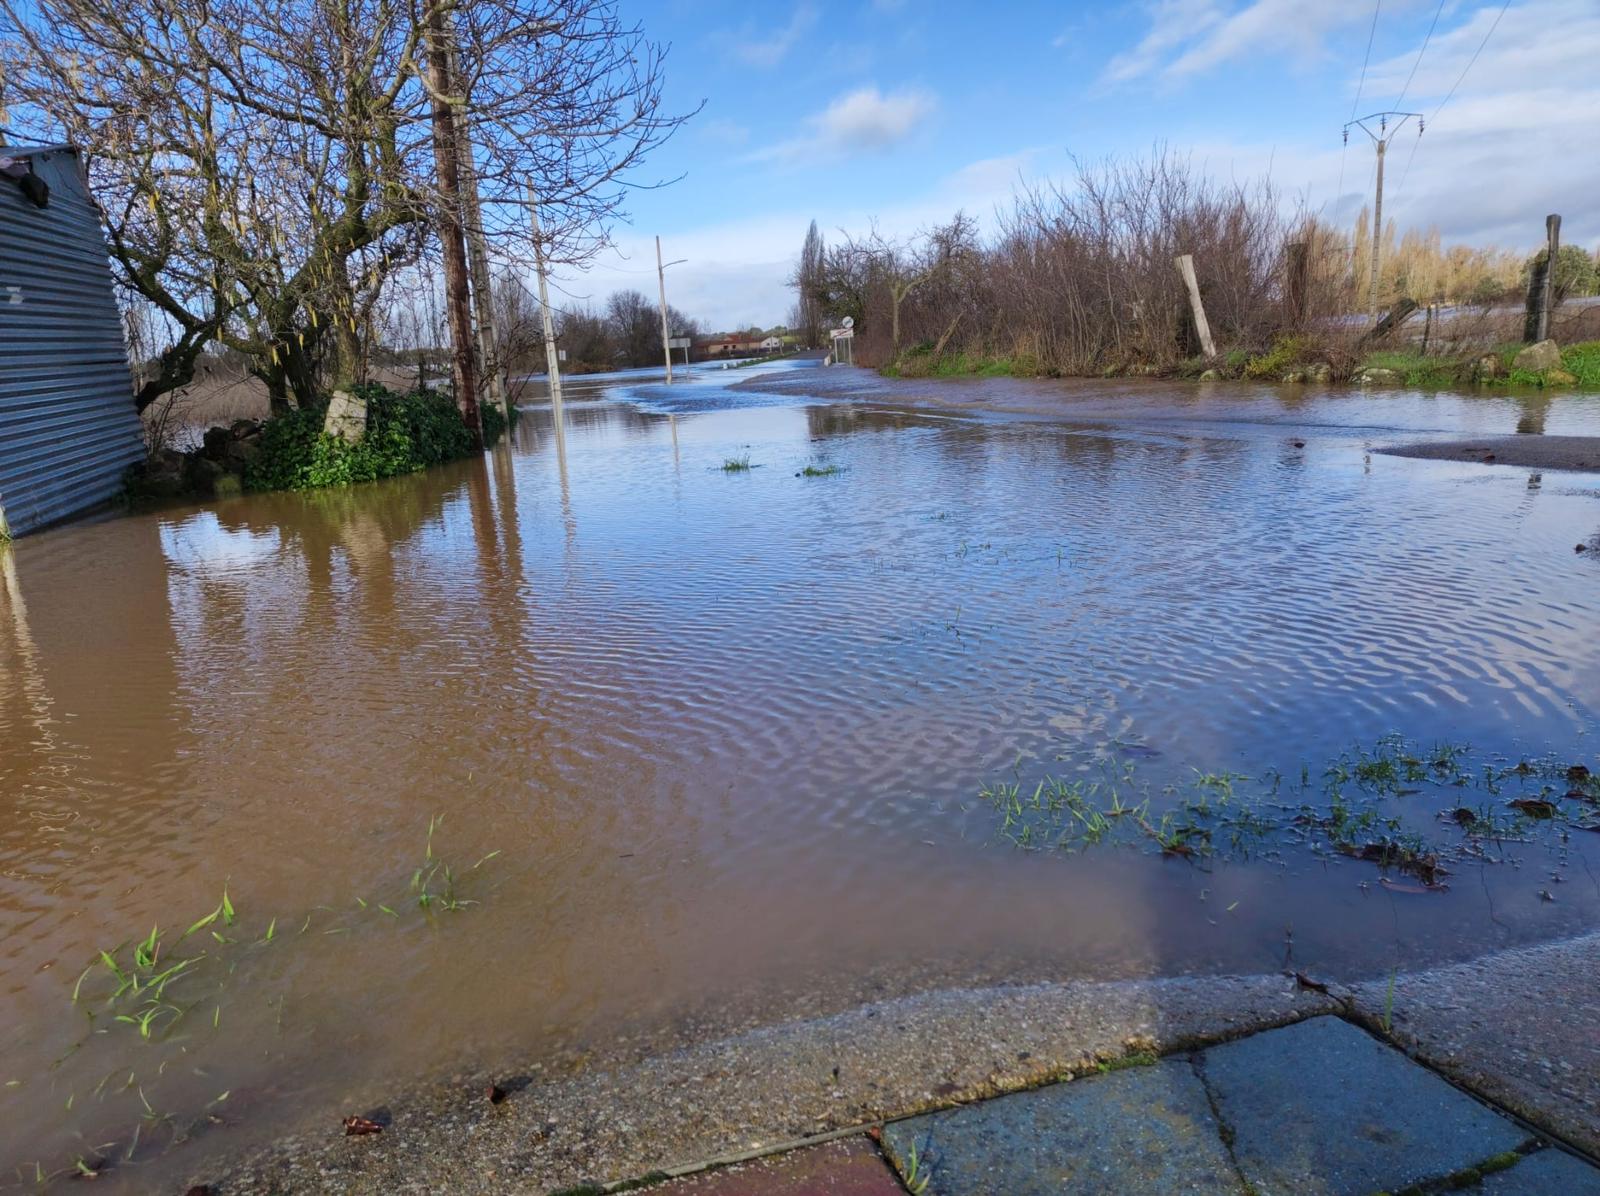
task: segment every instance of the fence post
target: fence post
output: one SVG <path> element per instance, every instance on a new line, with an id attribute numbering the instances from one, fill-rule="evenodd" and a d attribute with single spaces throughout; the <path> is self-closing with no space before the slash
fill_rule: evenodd
<path id="1" fill-rule="evenodd" d="M 1286 314 L 1289 326 L 1295 329 L 1303 327 L 1307 317 L 1307 295 L 1309 279 L 1309 244 L 1304 241 L 1294 241 L 1286 245 Z"/>
<path id="2" fill-rule="evenodd" d="M 1183 254 L 1175 258 L 1175 263 L 1183 278 L 1188 292 L 1192 313 L 1203 352 L 1208 359 L 1216 356 L 1216 351 L 1204 310 L 1191 255 Z"/>
<path id="3" fill-rule="evenodd" d="M 1558 213 L 1546 217 L 1547 248 L 1542 265 L 1536 258 L 1530 271 L 1529 287 L 1526 298 L 1524 336 L 1525 343 L 1533 343 L 1548 339 L 1550 332 L 1550 318 L 1554 303 L 1555 274 L 1559 249 L 1561 217 Z"/>

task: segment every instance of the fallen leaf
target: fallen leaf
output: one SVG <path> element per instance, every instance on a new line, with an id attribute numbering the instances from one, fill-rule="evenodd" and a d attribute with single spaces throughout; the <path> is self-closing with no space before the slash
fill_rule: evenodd
<path id="1" fill-rule="evenodd" d="M 1556 807 L 1551 801 L 1535 798 L 1524 798 L 1514 800 L 1509 803 L 1512 808 L 1516 809 L 1530 817 L 1541 819 L 1549 819 L 1554 817 L 1556 813 Z"/>
<path id="2" fill-rule="evenodd" d="M 1295 971 L 1292 975 L 1298 987 L 1326 995 L 1330 992 L 1328 986 L 1324 983 L 1314 980 L 1301 971 Z"/>
<path id="3" fill-rule="evenodd" d="M 1441 892 L 1446 890 L 1448 886 L 1441 884 L 1416 885 L 1390 879 L 1386 877 L 1379 877 L 1380 881 L 1389 891 L 1412 894 L 1426 894 L 1432 892 Z"/>
<path id="4" fill-rule="evenodd" d="M 352 1115 L 344 1119 L 343 1125 L 347 1136 L 356 1136 L 381 1133 L 384 1127 L 377 1122 L 366 1118 Z"/>

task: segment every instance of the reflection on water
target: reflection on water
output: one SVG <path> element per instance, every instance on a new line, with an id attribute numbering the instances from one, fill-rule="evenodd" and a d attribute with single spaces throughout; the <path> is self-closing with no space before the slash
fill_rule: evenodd
<path id="1" fill-rule="evenodd" d="M 1502 752 L 1587 757 L 1600 691 L 1596 563 L 1571 551 L 1600 521 L 1587 479 L 1370 456 L 1393 432 L 1595 431 L 1596 405 L 1190 388 L 1090 392 L 1064 413 L 997 416 L 926 404 L 855 372 L 773 367 L 756 387 L 738 371 L 677 385 L 613 379 L 607 401 L 570 403 L 564 435 L 532 408 L 507 447 L 471 463 L 343 492 L 265 496 L 63 529 L 0 551 L 0 905 L 7 930 L 1 950 L 4 1164 L 72 1156 L 159 1111 L 150 1139 L 181 1133 L 225 1089 L 237 1115 L 219 1140 L 236 1148 L 295 1105 L 371 1103 L 386 1081 L 477 1058 L 530 1059 L 758 1006 L 771 1015 L 922 984 L 989 978 L 1273 969 L 1291 926 L 1298 960 L 1327 974 L 1373 972 L 1593 925 L 1600 893 L 1578 844 L 1516 848 L 1523 865 L 1468 872 L 1447 893 L 1405 898 L 1363 887 L 1371 866 L 1300 859 L 1199 867 L 1130 850 L 1051 858 L 1000 845 L 972 808 L 981 782 L 1062 769 L 1086 748 L 1119 743 L 1154 791 L 1204 770 L 1299 772 L 1392 730 Z M 71 1005 L 72 982 L 97 951 L 210 911 L 224 885 L 254 931 L 276 918 L 279 936 L 239 953 L 217 1011 L 198 1010 L 171 1041 L 148 1043 Z M 500 851 L 462 890 L 482 904 L 429 921 L 408 886 L 435 814 L 437 851 L 465 864 Z M 726 475 L 722 460 L 747 453 L 757 469 Z M 991 399 L 1040 393 L 997 381 Z"/>

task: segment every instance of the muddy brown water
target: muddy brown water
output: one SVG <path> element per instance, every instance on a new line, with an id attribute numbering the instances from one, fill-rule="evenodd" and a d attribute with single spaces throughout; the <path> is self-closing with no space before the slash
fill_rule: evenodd
<path id="1" fill-rule="evenodd" d="M 1472 745 L 1486 759 L 1593 759 L 1600 679 L 1600 562 L 1572 550 L 1600 529 L 1600 478 L 1379 456 L 1382 444 L 1460 434 L 1600 432 L 1600 401 L 1132 385 L 900 384 L 803 362 L 699 375 L 668 390 L 645 375 L 582 380 L 558 441 L 547 408 L 530 407 L 511 444 L 473 462 L 344 492 L 253 497 L 66 526 L 0 550 L 0 1083 L 0 1183 L 108 1156 L 132 1188 L 163 1185 L 207 1151 L 244 1150 L 302 1114 L 366 1112 L 407 1081 L 468 1066 L 551 1067 L 935 984 L 1276 969 L 1285 957 L 1327 976 L 1367 975 L 1569 933 L 1600 921 L 1592 835 L 1547 833 L 1455 870 L 1448 891 L 1420 895 L 1382 885 L 1373 866 L 1298 849 L 1187 862 L 1135 846 L 1065 853 L 1017 850 L 976 795 L 985 782 L 1068 773 L 1096 754 L 1128 761 L 1158 808 L 1202 771 L 1319 776 L 1331 758 L 1385 734 Z M 160 963 L 200 959 L 165 991 L 148 1040 L 111 1003 L 96 953 L 142 939 L 161 926 Z M 414 877 L 448 861 L 463 909 L 419 908 Z M 234 912 L 177 941 L 227 890 Z"/>

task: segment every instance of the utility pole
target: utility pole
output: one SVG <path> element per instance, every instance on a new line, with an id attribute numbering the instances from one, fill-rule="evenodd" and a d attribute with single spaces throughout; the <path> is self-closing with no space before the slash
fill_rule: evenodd
<path id="1" fill-rule="evenodd" d="M 504 365 L 499 356 L 499 339 L 493 306 L 487 242 L 482 217 L 479 189 L 467 106 L 464 102 L 455 112 L 455 136 L 458 150 L 463 213 L 465 218 L 472 292 L 476 316 L 480 369 L 486 378 L 489 397 L 509 425 L 509 415 Z M 459 58 L 452 35 L 451 62 L 452 75 L 459 80 Z"/>
<path id="2" fill-rule="evenodd" d="M 664 270 L 669 266 L 683 263 L 688 259 L 679 259 L 663 265 L 660 236 L 655 237 L 658 263 L 658 278 L 663 346 L 666 365 L 666 384 L 672 383 L 672 362 L 666 298 L 664 284 Z"/>
<path id="3" fill-rule="evenodd" d="M 460 208 L 459 164 L 455 116 L 450 98 L 451 50 L 443 6 L 433 8 L 427 30 L 432 132 L 439 199 L 439 232 L 445 275 L 447 312 L 452 344 L 453 380 L 457 405 L 475 444 L 482 446 L 482 427 L 477 399 L 473 325 L 467 264 Z"/>
<path id="4" fill-rule="evenodd" d="M 1376 319 L 1377 314 L 1381 251 L 1382 223 L 1382 202 L 1386 151 L 1395 134 L 1413 117 L 1417 120 L 1419 138 L 1426 126 L 1421 113 L 1391 111 L 1370 114 L 1346 123 L 1343 130 L 1344 141 L 1348 143 L 1349 131 L 1352 125 L 1361 128 L 1374 143 L 1376 151 L 1376 189 L 1373 220 L 1371 258 L 1371 276 L 1369 286 L 1369 319 Z M 1375 134 L 1367 122 L 1376 122 L 1379 127 Z"/>
<path id="5" fill-rule="evenodd" d="M 564 434 L 563 410 L 558 352 L 548 296 L 547 275 L 536 193 L 530 183 L 528 190 L 530 221 L 536 261 L 542 324 L 546 352 L 548 385 L 551 398 L 553 420 L 559 443 Z"/>

